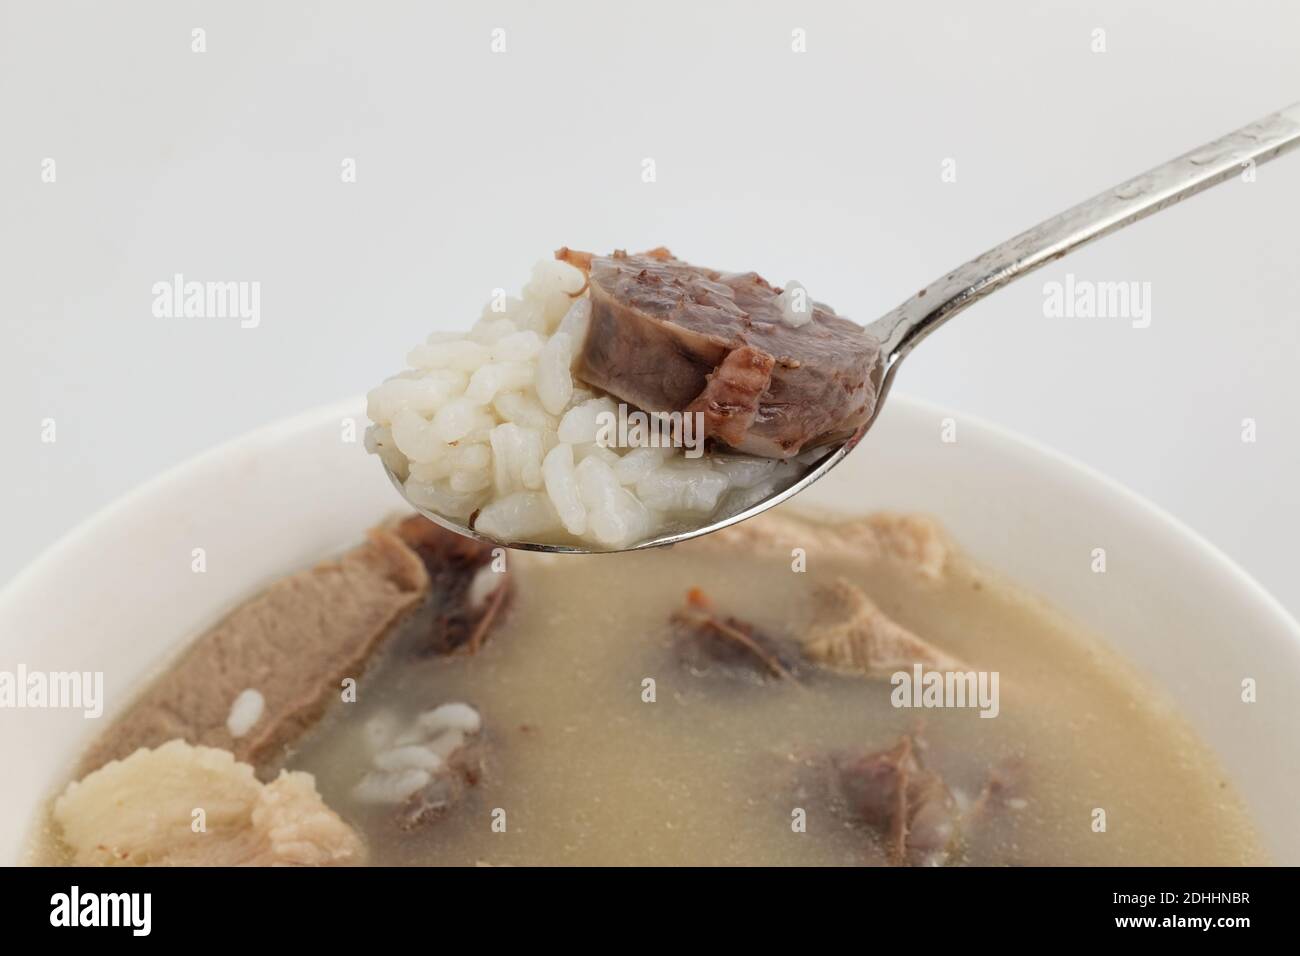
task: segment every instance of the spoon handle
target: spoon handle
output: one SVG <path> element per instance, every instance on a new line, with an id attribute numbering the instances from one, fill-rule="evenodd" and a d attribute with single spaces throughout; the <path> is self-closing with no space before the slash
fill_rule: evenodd
<path id="1" fill-rule="evenodd" d="M 1296 103 L 1105 191 L 1025 231 L 943 276 L 871 325 L 869 330 L 881 340 L 886 366 L 886 385 L 899 359 L 944 322 L 983 297 L 1047 263 L 1060 258 L 1075 249 L 1229 179 L 1251 164 L 1262 164 L 1300 145 L 1300 103 Z"/>

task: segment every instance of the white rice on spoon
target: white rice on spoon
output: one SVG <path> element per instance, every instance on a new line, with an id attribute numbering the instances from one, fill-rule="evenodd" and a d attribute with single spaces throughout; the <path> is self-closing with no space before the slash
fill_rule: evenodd
<path id="1" fill-rule="evenodd" d="M 763 499 L 796 475 L 798 464 L 740 455 L 712 455 L 688 460 L 682 448 L 608 447 L 597 442 L 601 412 L 618 413 L 617 401 L 573 378 L 573 367 L 587 332 L 591 309 L 583 273 L 564 262 L 539 261 L 521 296 L 491 303 L 467 334 L 435 333 L 406 356 L 410 367 L 369 392 L 366 444 L 403 482 L 407 498 L 418 506 L 465 524 L 500 541 L 582 545 L 597 549 L 622 548 L 673 529 L 699 526 L 717 512 L 732 513 Z"/>

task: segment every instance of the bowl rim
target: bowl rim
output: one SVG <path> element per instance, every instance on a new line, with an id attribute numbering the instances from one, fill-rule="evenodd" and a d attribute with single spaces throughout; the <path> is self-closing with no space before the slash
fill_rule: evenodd
<path id="1" fill-rule="evenodd" d="M 128 513 L 167 486 L 203 469 L 241 447 L 273 440 L 281 435 L 288 435 L 320 422 L 328 415 L 355 417 L 364 406 L 364 399 L 359 397 L 320 405 L 281 418 L 236 435 L 167 467 L 160 473 L 143 481 L 105 504 L 51 542 L 0 589 L 0 615 L 28 584 L 58 564 L 62 555 L 74 549 L 80 539 L 96 533 L 120 516 Z"/>
<path id="2" fill-rule="evenodd" d="M 945 406 L 896 391 L 890 395 L 890 403 L 907 406 L 912 412 L 937 418 L 959 417 L 964 424 L 979 430 L 996 441 L 1033 456 L 1039 456 L 1107 492 L 1130 509 L 1156 521 L 1160 535 L 1179 539 L 1213 562 L 1217 571 L 1233 581 L 1260 609 L 1268 612 L 1300 645 L 1300 622 L 1271 592 L 1208 539 L 1154 502 L 1090 465 L 1000 424 L 963 412 L 958 415 Z M 0 617 L 31 583 L 58 567 L 64 554 L 73 550 L 81 539 L 89 537 L 144 504 L 166 486 L 210 466 L 239 447 L 274 441 L 279 436 L 291 434 L 330 418 L 364 416 L 364 397 L 356 397 L 323 404 L 273 421 L 233 437 L 177 463 L 112 500 L 59 536 L 0 589 Z"/>

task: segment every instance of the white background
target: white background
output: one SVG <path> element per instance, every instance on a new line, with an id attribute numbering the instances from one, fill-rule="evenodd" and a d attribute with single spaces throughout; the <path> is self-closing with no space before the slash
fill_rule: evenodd
<path id="1" fill-rule="evenodd" d="M 199 451 L 276 418 L 362 391 L 401 365 L 406 349 L 432 329 L 468 326 L 495 287 L 518 288 L 533 262 L 561 244 L 597 250 L 665 245 L 694 262 L 802 281 L 818 299 L 869 322 L 942 272 L 1071 203 L 1300 98 L 1300 5 L 1293 3 L 635 3 L 31 3 L 2 0 L 0 18 L 0 421 L 6 492 L 0 500 L 0 582 L 8 579 L 58 537 L 118 495 Z M 900 372 L 898 389 L 1010 426 L 1115 476 L 1208 536 L 1298 613 L 1300 272 L 1300 156 L 1289 156 L 1085 250 L 978 305 L 925 343 Z M 261 326 L 242 330 L 237 319 L 155 319 L 150 287 L 180 271 L 189 279 L 260 281 Z M 1084 280 L 1151 282 L 1152 326 L 1135 330 L 1126 319 L 1046 319 L 1042 284 L 1070 273 Z M 192 28 L 206 29 L 207 53 L 191 53 Z M 504 28 L 508 52 L 490 53 L 491 30 Z M 1240 441 L 1245 417 L 1258 420 L 1258 442 Z M 344 158 L 356 158 L 358 182 L 340 182 Z M 57 442 L 40 442 L 44 418 L 57 421 Z M 41 183 L 43 159 L 56 160 L 57 182 Z M 807 31 L 807 53 L 790 51 L 795 28 Z M 642 182 L 642 159 L 654 158 L 658 182 Z M 957 182 L 941 181 L 941 163 L 956 160 Z M 1106 53 L 1091 52 L 1096 28 L 1105 29 Z"/>

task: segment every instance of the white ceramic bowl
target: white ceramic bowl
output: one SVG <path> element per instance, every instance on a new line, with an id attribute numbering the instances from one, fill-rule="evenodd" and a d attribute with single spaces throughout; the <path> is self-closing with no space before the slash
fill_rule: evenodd
<path id="1" fill-rule="evenodd" d="M 923 511 L 937 516 L 966 550 L 1102 636 L 1167 691 L 1218 756 L 1245 797 L 1276 862 L 1300 864 L 1300 835 L 1293 795 L 1300 791 L 1300 751 L 1291 735 L 1300 724 L 1300 628 L 1270 596 L 1212 546 L 1150 504 L 1089 469 L 988 425 L 895 394 L 871 434 L 843 465 L 807 493 L 810 504 L 855 512 L 882 508 Z M 65 775 L 83 744 L 128 703 L 135 688 L 188 640 L 275 576 L 305 566 L 358 540 L 365 529 L 402 506 L 378 464 L 359 446 L 364 407 L 359 399 L 271 425 L 192 460 L 135 491 L 63 539 L 0 593 L 0 670 L 103 671 L 107 707 L 99 721 L 58 710 L 0 710 L 0 746 L 7 777 L 0 791 L 0 861 L 16 861 L 38 804 Z M 1259 703 L 1241 703 L 1240 684 L 1248 676 L 1259 682 Z M 1107 573 L 1091 572 L 1092 550 L 1106 548 Z M 956 420 L 956 443 L 940 441 L 943 420 Z M 195 548 L 205 549 L 206 573 L 192 571 Z"/>

